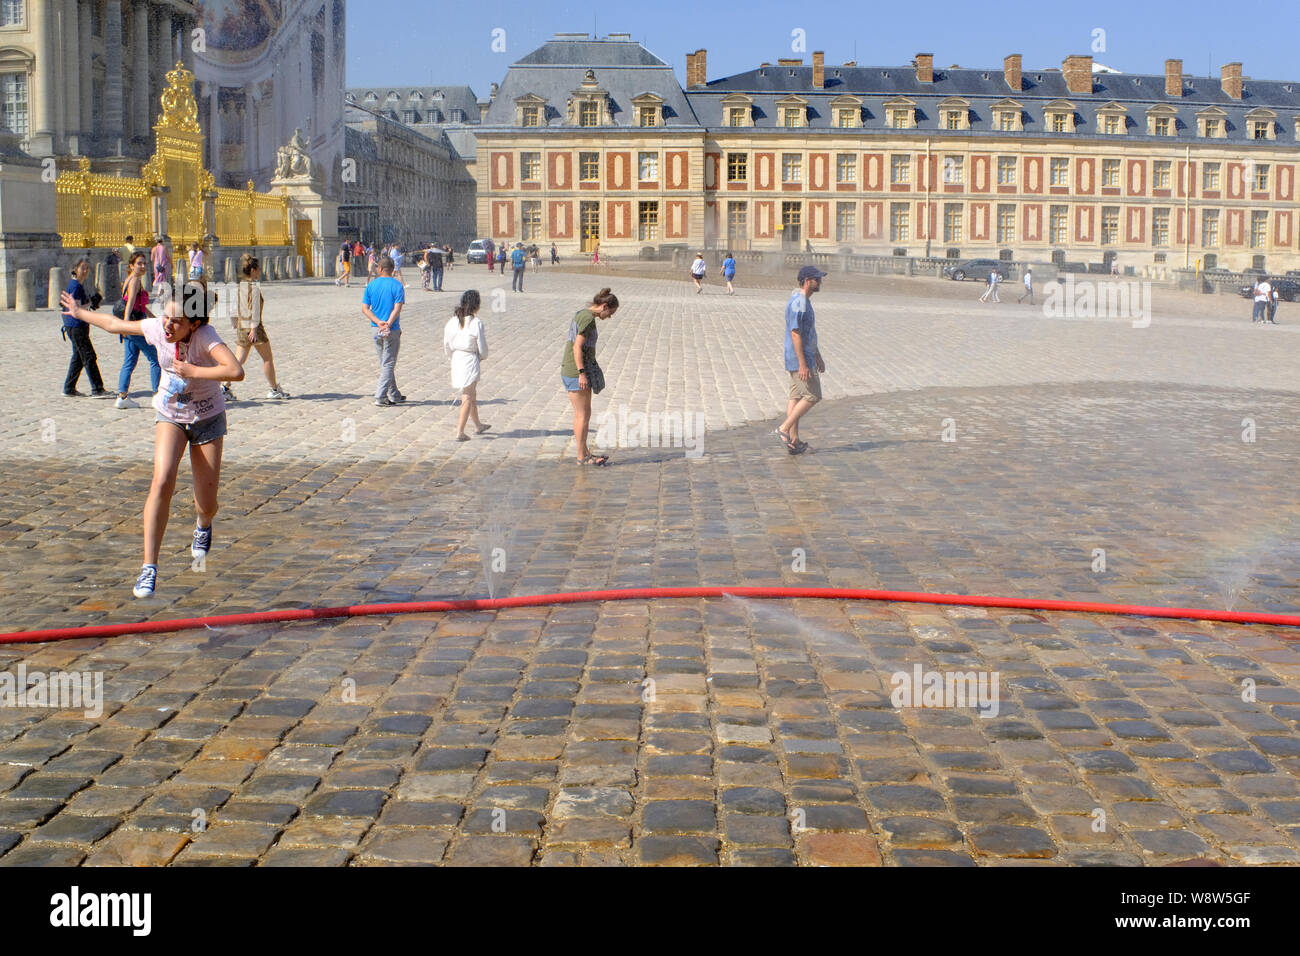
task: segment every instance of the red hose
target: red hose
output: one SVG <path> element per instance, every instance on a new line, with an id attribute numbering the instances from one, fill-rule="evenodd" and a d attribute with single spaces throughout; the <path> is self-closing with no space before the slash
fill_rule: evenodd
<path id="1" fill-rule="evenodd" d="M 320 608 L 290 609 L 242 614 L 7 633 L 0 634 L 0 644 L 49 642 L 60 640 L 115 637 L 128 634 L 173 632 L 194 629 L 347 617 L 457 611 L 483 611 L 507 608 L 610 601 L 721 597 L 729 595 L 748 598 L 778 599 L 801 598 L 876 601 L 1095 613 L 1300 627 L 1300 615 L 1274 614 L 1065 601 L 859 589 L 771 587 L 672 587 L 668 588 L 641 588 L 537 595 L 492 599 L 474 599 Z"/>

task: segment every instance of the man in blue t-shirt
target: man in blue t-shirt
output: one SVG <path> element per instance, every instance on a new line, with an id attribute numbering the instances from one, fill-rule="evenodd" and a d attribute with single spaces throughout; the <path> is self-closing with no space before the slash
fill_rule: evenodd
<path id="1" fill-rule="evenodd" d="M 510 253 L 513 272 L 512 279 L 512 291 L 523 291 L 523 282 L 526 260 L 526 256 L 521 243 L 516 243 L 515 247 Z"/>
<path id="2" fill-rule="evenodd" d="M 386 255 L 378 263 L 379 275 L 367 284 L 363 297 L 363 313 L 370 321 L 374 334 L 374 341 L 380 364 L 380 375 L 374 403 L 381 407 L 399 404 L 406 400 L 397 387 L 395 380 L 395 367 L 401 338 L 400 315 L 405 300 L 404 286 L 393 277 L 394 261 Z"/>
<path id="3" fill-rule="evenodd" d="M 812 266 L 805 266 L 798 273 L 797 280 L 799 287 L 792 295 L 786 307 L 784 344 L 785 366 L 789 379 L 789 396 L 785 421 L 775 429 L 791 455 L 802 454 L 809 446 L 798 439 L 798 422 L 822 397 L 819 373 L 825 372 L 825 364 L 818 349 L 814 311 L 810 299 L 820 288 L 826 273 Z"/>

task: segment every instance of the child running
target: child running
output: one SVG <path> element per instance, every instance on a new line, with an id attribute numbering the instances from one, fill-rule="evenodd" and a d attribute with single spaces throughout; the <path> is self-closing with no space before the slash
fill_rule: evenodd
<path id="1" fill-rule="evenodd" d="M 221 382 L 242 381 L 245 371 L 208 322 L 209 306 L 206 284 L 200 281 L 186 283 L 182 300 L 167 301 L 163 316 L 132 323 L 81 308 L 66 291 L 59 298 L 65 313 L 114 334 L 141 334 L 157 351 L 165 377 L 152 402 L 156 412 L 154 473 L 143 517 L 144 563 L 132 592 L 137 599 L 153 596 L 157 585 L 159 553 L 176 484 L 180 460 L 189 445 L 197 520 L 190 551 L 196 561 L 204 561 L 212 545 L 212 523 L 218 508 L 218 491 L 226 418 Z"/>

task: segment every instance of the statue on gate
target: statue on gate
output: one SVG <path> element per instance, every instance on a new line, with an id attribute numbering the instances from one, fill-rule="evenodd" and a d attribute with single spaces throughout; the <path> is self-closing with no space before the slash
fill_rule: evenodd
<path id="1" fill-rule="evenodd" d="M 275 174 L 275 179 L 306 178 L 315 178 L 316 169 L 307 151 L 310 143 L 310 138 L 304 139 L 300 128 L 296 128 L 289 143 L 277 150 L 277 164 Z"/>

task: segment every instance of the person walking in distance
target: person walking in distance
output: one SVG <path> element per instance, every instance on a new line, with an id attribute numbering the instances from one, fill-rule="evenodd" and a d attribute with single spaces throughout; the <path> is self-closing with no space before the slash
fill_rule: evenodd
<path id="1" fill-rule="evenodd" d="M 498 250 L 498 261 L 499 273 L 503 278 L 504 272 L 509 255 L 505 244 L 502 244 Z"/>
<path id="2" fill-rule="evenodd" d="M 692 263 L 690 270 L 690 274 L 697 290 L 697 294 L 702 294 L 702 287 L 701 283 L 706 274 L 706 263 L 702 253 L 697 253 L 696 259 Z"/>
<path id="3" fill-rule="evenodd" d="M 241 278 L 236 293 L 236 316 L 237 346 L 236 357 L 242 366 L 246 363 L 251 350 L 255 348 L 262 361 L 264 374 L 270 388 L 266 398 L 284 400 L 290 397 L 278 384 L 273 358 L 272 347 L 263 324 L 264 301 L 260 288 L 260 260 L 246 253 L 240 257 L 239 270 Z M 223 386 L 226 401 L 235 401 L 235 396 L 228 386 Z"/>
<path id="4" fill-rule="evenodd" d="M 155 293 L 159 293 L 161 285 L 168 282 L 171 271 L 171 257 L 162 238 L 158 238 L 151 251 L 150 256 L 154 273 L 154 287 Z"/>
<path id="5" fill-rule="evenodd" d="M 1271 285 L 1265 277 L 1261 276 L 1256 282 L 1253 292 L 1253 304 L 1252 325 L 1257 322 L 1265 324 L 1268 322 L 1267 306 L 1271 300 Z"/>
<path id="6" fill-rule="evenodd" d="M 733 281 L 735 276 L 736 268 L 736 262 L 730 251 L 728 250 L 722 264 L 723 275 L 726 282 L 728 295 L 734 295 Z"/>
<path id="7" fill-rule="evenodd" d="M 459 303 L 444 329 L 444 352 L 451 360 L 451 380 L 453 388 L 461 392 L 461 401 L 455 441 L 467 441 L 471 438 L 466 432 L 466 423 L 473 420 L 477 435 L 486 432 L 491 426 L 481 422 L 478 413 L 476 388 L 480 375 L 480 363 L 489 355 L 484 327 L 477 315 L 481 304 L 479 292 L 471 289 L 463 293 Z"/>
<path id="8" fill-rule="evenodd" d="M 1279 291 L 1278 284 L 1274 283 L 1270 283 L 1271 287 L 1271 293 L 1267 313 L 1269 324 L 1276 324 L 1275 317 L 1277 310 L 1280 296 Z"/>
<path id="9" fill-rule="evenodd" d="M 69 397 L 79 397 L 83 394 L 76 389 L 83 368 L 86 372 L 92 388 L 91 396 L 97 398 L 109 398 L 114 394 L 105 388 L 97 362 L 97 356 L 90 338 L 89 325 L 65 311 L 62 318 L 62 333 L 65 339 L 71 341 L 72 355 L 63 387 L 63 395 Z M 78 306 L 92 305 L 93 310 L 98 308 L 99 300 L 94 300 L 87 294 L 84 285 L 88 278 L 90 265 L 88 257 L 80 257 L 72 267 L 72 277 L 65 291 Z"/>
<path id="10" fill-rule="evenodd" d="M 351 244 L 345 241 L 341 244 L 339 256 L 339 264 L 340 270 L 335 282 L 336 287 L 350 287 L 351 261 L 353 254 L 353 248 Z"/>
<path id="11" fill-rule="evenodd" d="M 431 263 L 432 253 L 427 250 L 419 256 L 418 263 L 418 267 L 421 274 L 421 286 L 424 291 L 432 291 L 431 286 Z"/>
<path id="12" fill-rule="evenodd" d="M 430 273 L 433 291 L 438 292 L 443 291 L 445 261 L 444 250 L 436 247 L 429 251 Z"/>
<path id="13" fill-rule="evenodd" d="M 444 245 L 443 249 L 446 254 L 445 263 L 447 271 L 454 271 L 454 253 L 450 245 Z"/>
<path id="14" fill-rule="evenodd" d="M 390 258 L 384 256 L 378 265 L 380 275 L 367 285 L 363 298 L 363 314 L 371 323 L 376 351 L 379 360 L 380 372 L 375 397 L 375 405 L 382 407 L 395 405 L 407 401 L 398 389 L 395 379 L 395 368 L 401 340 L 400 316 L 405 299 L 403 285 L 393 277 L 394 265 Z"/>
<path id="15" fill-rule="evenodd" d="M 526 256 L 521 242 L 517 244 L 510 254 L 512 266 L 512 291 L 522 292 L 526 261 Z"/>
<path id="16" fill-rule="evenodd" d="M 992 301 L 996 303 L 1001 301 L 998 296 L 997 287 L 1001 280 L 1000 274 L 996 268 L 993 268 L 990 273 L 987 287 L 984 293 L 980 298 L 980 301 L 984 302 L 988 301 L 989 296 L 992 295 Z"/>
<path id="17" fill-rule="evenodd" d="M 489 273 L 493 273 L 495 264 L 494 248 L 490 245 L 488 245 L 485 250 L 485 260 Z"/>
<path id="18" fill-rule="evenodd" d="M 139 322 L 153 317 L 148 308 L 150 295 L 146 289 L 146 274 L 149 267 L 149 260 L 144 252 L 137 250 L 132 256 L 128 264 L 128 277 L 123 294 L 124 310 L 123 317 L 128 324 L 128 331 L 120 333 L 124 344 L 124 357 L 118 380 L 118 397 L 114 406 L 120 410 L 139 407 L 128 395 L 131 379 L 140 355 L 144 355 L 149 362 L 151 389 L 156 392 L 162 376 L 156 349 L 137 331 Z"/>
<path id="19" fill-rule="evenodd" d="M 799 439 L 799 421 L 823 398 L 820 377 L 826 367 L 818 347 L 814 312 L 810 299 L 820 288 L 826 273 L 812 266 L 803 266 L 797 276 L 798 287 L 786 305 L 784 346 L 785 354 L 785 368 L 789 377 L 789 395 L 785 419 L 775 430 L 791 455 L 803 454 L 809 446 Z"/>
<path id="20" fill-rule="evenodd" d="M 1024 292 L 1018 299 L 1018 303 L 1021 303 L 1028 296 L 1031 305 L 1035 305 L 1032 280 L 1032 272 L 1031 268 L 1027 267 L 1023 278 Z"/>
<path id="21" fill-rule="evenodd" d="M 196 240 L 192 245 L 188 255 L 189 268 L 187 275 L 189 279 L 196 280 L 202 277 L 204 272 L 204 254 L 200 245 Z"/>
<path id="22" fill-rule="evenodd" d="M 600 266 L 600 250 L 599 243 L 596 243 L 593 250 L 593 258 L 592 262 L 594 266 Z"/>
<path id="23" fill-rule="evenodd" d="M 550 251 L 550 256 L 551 264 L 554 265 L 559 264 L 559 258 L 556 244 L 553 241 Z"/>
<path id="24" fill-rule="evenodd" d="M 619 308 L 619 301 L 609 288 L 603 288 L 594 296 L 591 304 L 576 313 L 571 323 L 561 362 L 561 378 L 574 411 L 574 434 L 577 447 L 577 464 L 601 466 L 608 464 L 609 456 L 593 454 L 588 445 L 588 439 L 593 392 L 604 388 L 603 372 L 596 363 L 597 321 L 609 319 Z"/>
<path id="25" fill-rule="evenodd" d="M 167 378 L 152 400 L 156 414 L 153 477 L 143 516 L 144 561 L 132 593 L 138 598 L 152 597 L 157 585 L 159 554 L 176 485 L 180 460 L 189 446 L 197 521 L 190 553 L 197 563 L 205 561 L 212 545 L 212 523 L 218 509 L 218 491 L 226 422 L 225 408 L 220 383 L 243 380 L 244 370 L 208 322 L 210 299 L 204 280 L 186 282 L 181 302 L 174 298 L 165 304 L 163 317 L 130 322 L 80 308 L 67 292 L 60 297 L 64 310 L 76 318 L 122 336 L 140 333 L 159 354 Z"/>

